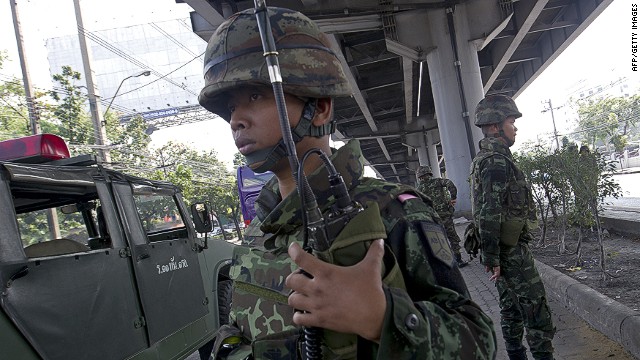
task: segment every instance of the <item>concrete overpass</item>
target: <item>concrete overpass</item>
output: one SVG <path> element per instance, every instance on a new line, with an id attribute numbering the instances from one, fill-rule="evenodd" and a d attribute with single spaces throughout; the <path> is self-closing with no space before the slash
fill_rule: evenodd
<path id="1" fill-rule="evenodd" d="M 337 132 L 333 140 L 360 139 L 365 158 L 379 176 L 390 181 L 415 184 L 415 169 L 420 165 L 430 164 L 436 173 L 446 169 L 446 174 L 458 187 L 458 211 L 471 211 L 467 179 L 471 162 L 482 134 L 473 124 L 475 106 L 486 94 L 503 93 L 516 97 L 614 0 L 403 0 L 268 0 L 267 5 L 286 7 L 301 11 L 318 23 L 322 30 L 332 35 L 333 47 L 340 56 L 354 91 L 352 98 L 338 100 L 336 106 Z M 195 10 L 191 15 L 193 31 L 207 41 L 216 27 L 234 12 L 253 7 L 253 1 L 215 0 L 176 0 L 188 4 Z"/>

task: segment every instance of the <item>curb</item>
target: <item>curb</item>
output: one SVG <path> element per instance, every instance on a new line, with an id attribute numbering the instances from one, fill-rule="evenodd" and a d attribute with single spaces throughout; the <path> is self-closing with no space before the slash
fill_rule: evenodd
<path id="1" fill-rule="evenodd" d="M 613 340 L 619 343 L 636 358 L 640 359 L 640 312 L 634 311 L 628 307 L 598 292 L 574 279 L 547 265 L 535 260 L 536 266 L 544 283 L 548 295 L 564 305 L 594 328 Z"/>
<path id="2" fill-rule="evenodd" d="M 601 218 L 603 225 L 608 231 L 617 233 L 628 236 L 636 236 L 640 235 L 640 228 L 638 225 L 638 221 L 629 220 L 603 215 Z"/>

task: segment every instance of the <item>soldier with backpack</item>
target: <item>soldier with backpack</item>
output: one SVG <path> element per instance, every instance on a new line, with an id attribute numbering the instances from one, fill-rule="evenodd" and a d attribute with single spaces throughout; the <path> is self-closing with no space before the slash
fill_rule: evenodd
<path id="1" fill-rule="evenodd" d="M 555 333 L 543 283 L 537 270 L 528 244 L 532 239 L 531 230 L 536 218 L 535 208 L 529 184 L 514 162 L 509 148 L 514 144 L 517 130 L 515 120 L 522 116 L 512 98 L 504 95 L 492 95 L 486 97 L 477 104 L 475 125 L 481 128 L 485 137 L 479 143 L 480 150 L 472 162 L 470 178 L 473 199 L 472 210 L 477 234 L 480 240 L 481 260 L 487 271 L 492 273 L 491 280 L 496 281 L 501 311 L 501 325 L 508 355 L 510 360 L 527 360 L 527 354 L 522 342 L 525 329 L 530 350 L 535 360 L 553 360 L 552 340 Z"/>
<path id="2" fill-rule="evenodd" d="M 469 263 L 462 259 L 461 252 L 460 239 L 455 229 L 453 218 L 457 196 L 457 189 L 454 183 L 449 179 L 433 177 L 433 173 L 430 165 L 419 166 L 416 172 L 419 181 L 417 189 L 427 195 L 433 202 L 434 208 L 443 222 L 452 251 L 459 267 L 464 267 Z"/>
<path id="3" fill-rule="evenodd" d="M 322 359 L 491 359 L 495 357 L 495 336 L 490 319 L 472 302 L 431 203 L 410 187 L 364 177 L 363 156 L 356 140 L 336 150 L 329 147 L 329 135 L 334 131 L 333 98 L 351 95 L 351 89 L 338 59 L 326 37 L 309 18 L 298 12 L 281 8 L 269 8 L 268 13 L 278 55 L 287 110 L 298 156 L 313 148 L 323 150 L 343 177 L 350 197 L 365 207 L 337 236 L 328 251 L 318 254 L 324 261 L 304 251 L 301 246 L 305 238 L 300 197 L 284 150 L 275 99 L 264 58 L 254 10 L 250 9 L 233 15 L 219 26 L 210 39 L 205 56 L 205 85 L 199 97 L 199 104 L 229 122 L 238 149 L 246 158 L 248 165 L 256 172 L 272 171 L 275 175 L 264 187 L 256 201 L 256 216 L 245 232 L 246 244 L 235 248 L 229 277 L 234 281 L 229 325 L 219 328 L 213 349 L 215 359 L 303 359 L 318 355 L 307 353 L 303 328 L 322 327 L 321 337 L 309 341 L 322 345 Z M 327 171 L 318 157 L 312 156 L 304 164 L 304 169 L 322 214 L 329 212 L 337 200 L 328 183 Z"/>

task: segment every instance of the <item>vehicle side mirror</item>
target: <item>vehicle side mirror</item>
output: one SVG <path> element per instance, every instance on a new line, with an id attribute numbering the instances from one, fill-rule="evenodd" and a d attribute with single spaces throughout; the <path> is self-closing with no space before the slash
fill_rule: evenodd
<path id="1" fill-rule="evenodd" d="M 196 231 L 200 233 L 207 233 L 213 230 L 213 223 L 211 219 L 209 209 L 206 203 L 195 203 L 191 205 L 191 211 L 194 224 Z"/>

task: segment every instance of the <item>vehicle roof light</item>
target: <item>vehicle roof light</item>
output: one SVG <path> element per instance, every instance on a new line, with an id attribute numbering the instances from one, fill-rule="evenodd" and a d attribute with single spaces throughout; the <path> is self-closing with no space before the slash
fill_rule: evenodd
<path id="1" fill-rule="evenodd" d="M 68 158 L 70 157 L 69 150 L 65 142 L 61 137 L 51 134 L 38 134 L 35 135 L 12 139 L 0 142 L 0 161 L 10 161 L 26 163 L 39 163 Z"/>

